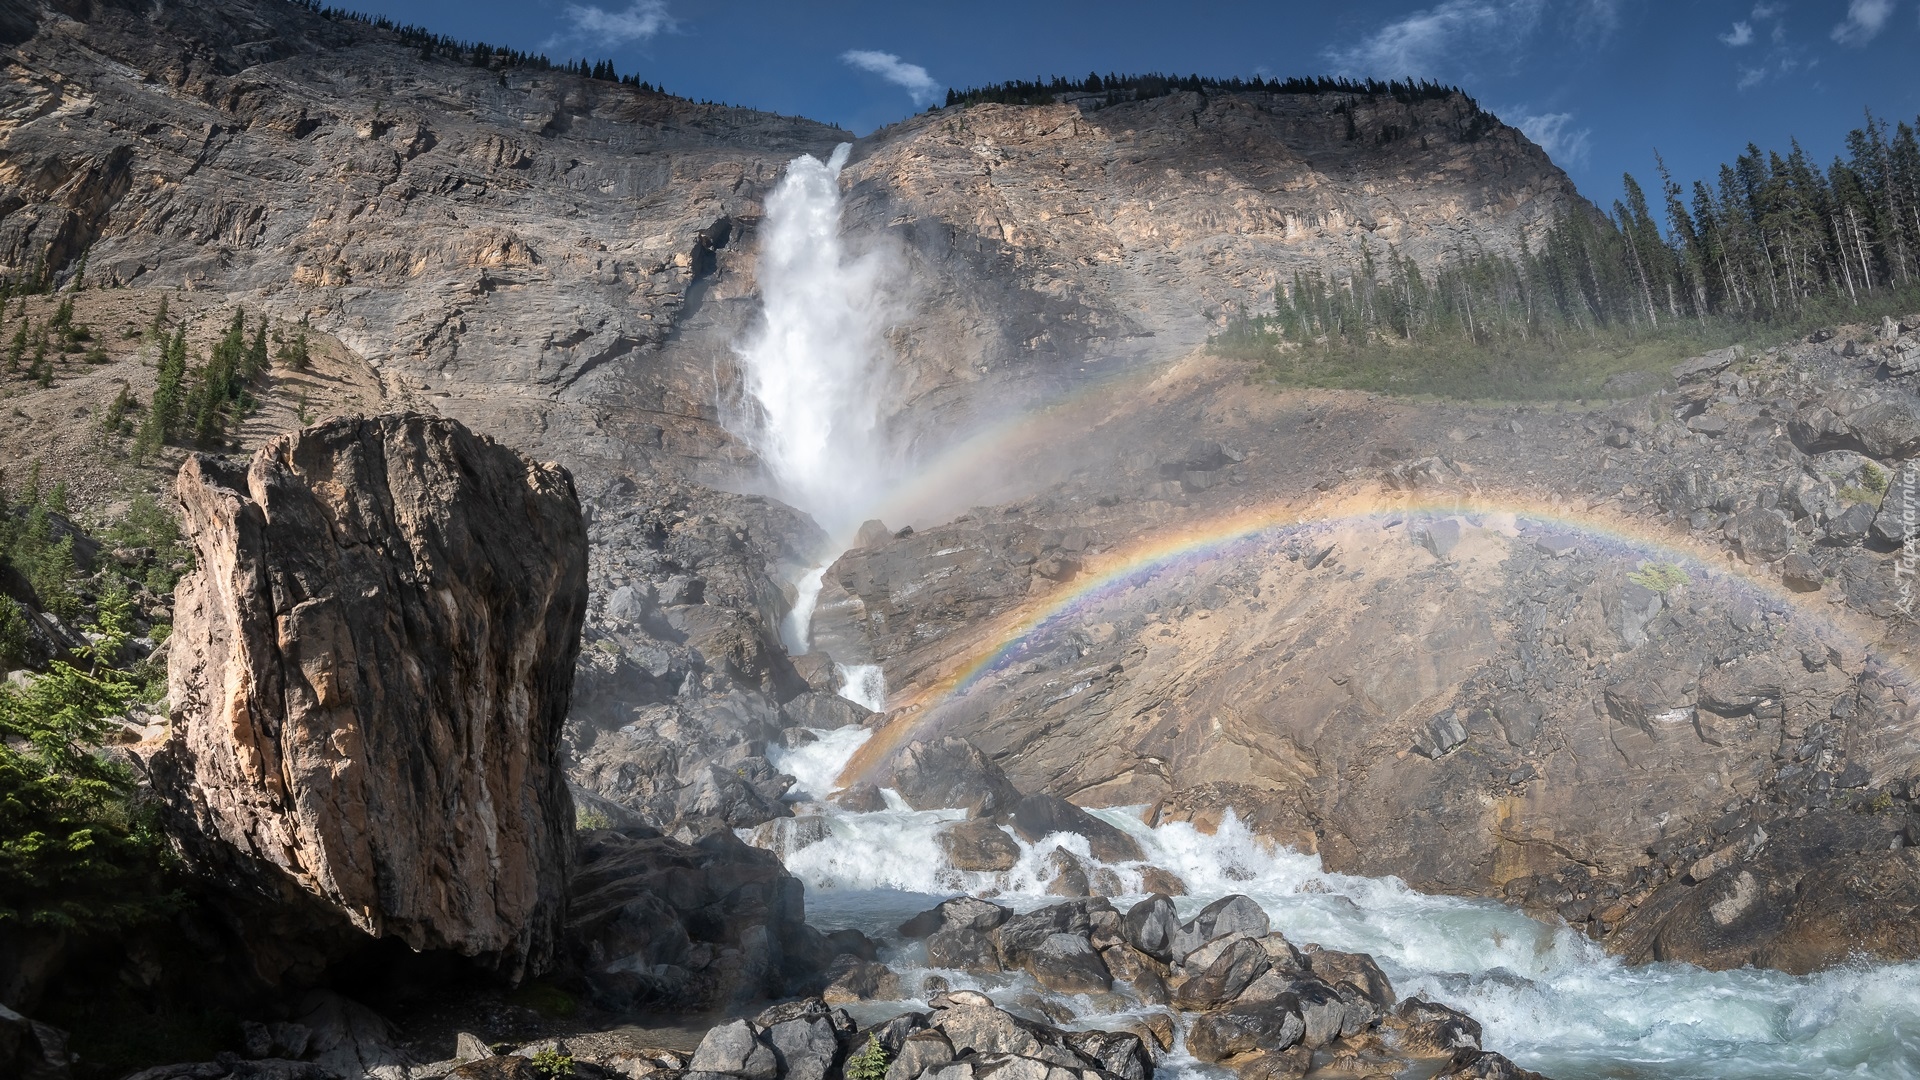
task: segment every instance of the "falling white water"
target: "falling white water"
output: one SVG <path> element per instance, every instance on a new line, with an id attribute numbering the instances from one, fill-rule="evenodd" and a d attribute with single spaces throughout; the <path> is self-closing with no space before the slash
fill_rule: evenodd
<path id="1" fill-rule="evenodd" d="M 851 147 L 842 143 L 825 164 L 808 154 L 794 159 L 767 201 L 757 273 L 763 308 L 762 320 L 736 348 L 748 401 L 727 411 L 726 424 L 754 445 L 784 500 L 808 513 L 843 550 L 865 514 L 884 494 L 893 457 L 883 428 L 890 373 L 884 331 L 888 322 L 887 259 L 879 252 L 851 255 L 842 241 L 839 177 Z"/>
<path id="2" fill-rule="evenodd" d="M 790 653 L 796 655 L 807 653 L 811 648 L 811 622 L 828 564 L 821 564 L 805 571 L 795 583 L 795 601 L 782 625 L 783 642 Z"/>
<path id="3" fill-rule="evenodd" d="M 879 664 L 835 664 L 842 681 L 838 691 L 838 695 L 875 712 L 885 712 L 887 695 L 884 671 Z"/>
<path id="4" fill-rule="evenodd" d="M 822 799 L 840 788 L 837 779 L 851 757 L 873 735 L 870 730 L 858 727 L 847 727 L 838 729 L 811 730 L 815 740 L 797 749 L 771 748 L 767 755 L 770 764 L 780 771 L 796 779 L 789 796 Z"/>
<path id="5" fill-rule="evenodd" d="M 1421 993 L 1470 1013 L 1483 1024 L 1485 1045 L 1559 1080 L 1684 1078 L 1742 1080 L 1825 1077 L 1920 1078 L 1920 963 L 1847 967 L 1802 977 L 1758 969 L 1711 973 L 1682 963 L 1628 966 L 1565 926 L 1548 926 L 1497 903 L 1421 894 L 1394 880 L 1325 873 L 1316 857 L 1266 845 L 1231 817 L 1211 836 L 1179 823 L 1149 829 L 1128 809 L 1095 812 L 1137 839 L 1146 859 L 1112 867 L 1125 891 L 1136 894 L 1148 864 L 1178 874 L 1192 893 L 1175 901 L 1184 916 L 1229 892 L 1252 896 L 1291 940 L 1374 954 L 1403 998 Z M 809 921 L 824 927 L 855 926 L 886 942 L 910 992 L 930 973 L 1010 1003 L 1038 989 L 1025 977 L 927 970 L 923 945 L 898 939 L 898 922 L 957 892 L 971 892 L 1023 910 L 1048 904 L 1046 855 L 1061 845 L 1095 866 L 1084 839 L 1067 833 L 1020 845 L 1022 860 L 1006 872 L 961 872 L 950 867 L 934 837 L 965 811 L 911 811 L 888 791 L 890 810 L 858 815 L 824 805 L 831 835 L 790 855 L 786 865 L 807 884 Z M 829 785 L 866 736 L 857 729 L 841 729 L 784 758 L 790 773 L 805 754 L 808 792 Z M 1121 1023 L 1113 997 L 1059 996 L 1088 1027 Z M 1176 1052 L 1160 1063 L 1160 1075 L 1213 1080 L 1230 1075 Z M 914 999 L 857 1005 L 862 1021 L 876 1020 L 926 1002 Z M 1123 894 L 1112 898 L 1123 909 L 1141 897 Z"/>

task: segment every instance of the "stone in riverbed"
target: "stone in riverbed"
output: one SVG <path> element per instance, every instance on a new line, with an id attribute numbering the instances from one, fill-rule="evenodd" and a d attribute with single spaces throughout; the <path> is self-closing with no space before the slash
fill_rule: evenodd
<path id="1" fill-rule="evenodd" d="M 1010 909 L 975 897 L 963 896 L 943 902 L 939 905 L 908 920 L 898 928 L 902 935 L 909 938 L 923 938 L 941 930 L 969 929 L 984 932 L 990 931 L 1005 923 L 1012 914 Z"/>
<path id="2" fill-rule="evenodd" d="M 952 1045 L 944 1034 L 936 1030 L 924 1030 L 908 1036 L 893 1055 L 883 1080 L 916 1080 L 925 1070 L 950 1063 L 955 1057 Z"/>
<path id="3" fill-rule="evenodd" d="M 1090 854 L 1098 861 L 1110 863 L 1140 860 L 1143 856 L 1137 842 L 1121 830 L 1063 799 L 1048 794 L 1034 794 L 1022 798 L 1013 810 L 1013 826 L 1022 838 L 1034 844 L 1048 835 L 1065 832 L 1081 835 L 1088 840 Z"/>
<path id="4" fill-rule="evenodd" d="M 859 783 L 829 797 L 828 802 L 852 813 L 872 813 L 887 810 L 886 800 L 878 787 L 870 783 Z"/>
<path id="5" fill-rule="evenodd" d="M 747 1020 L 735 1020 L 712 1028 L 702 1040 L 688 1065 L 689 1072 L 717 1073 L 749 1080 L 774 1080 L 779 1074 L 779 1065 L 774 1049 L 760 1038 L 760 1033 Z"/>
<path id="6" fill-rule="evenodd" d="M 839 1052 L 839 1042 L 833 1024 L 826 1016 L 815 1015 L 795 1018 L 767 1027 L 763 1039 L 773 1049 L 781 1080 L 824 1080 L 834 1065 Z"/>
<path id="7" fill-rule="evenodd" d="M 1088 1031 L 1074 1031 L 1066 1033 L 1067 1043 L 1080 1055 L 1097 1063 L 1104 1072 L 1121 1080 L 1149 1080 L 1153 1072 L 1153 1060 L 1140 1035 L 1128 1032 Z"/>
<path id="8" fill-rule="evenodd" d="M 1203 1062 L 1216 1063 L 1237 1055 L 1258 1051 L 1281 1052 L 1298 1043 L 1307 1029 L 1296 999 L 1288 995 L 1270 1002 L 1254 1005 L 1236 1005 L 1202 1014 L 1194 1019 L 1187 1032 L 1187 1048 L 1193 1056 Z"/>
<path id="9" fill-rule="evenodd" d="M 1111 905 L 1101 897 L 1073 900 L 1009 917 L 999 928 L 996 935 L 1001 951 L 1009 963 L 1021 963 L 1027 954 L 1038 948 L 1055 934 L 1067 934 L 1085 939 L 1094 931 L 1094 912 L 1113 910 Z"/>
<path id="10" fill-rule="evenodd" d="M 1141 1003 L 1149 1005 L 1165 1005 L 1171 1003 L 1171 996 L 1164 977 L 1154 961 L 1129 945 L 1121 944 L 1101 950 L 1101 957 L 1113 977 L 1128 983 Z"/>
<path id="11" fill-rule="evenodd" d="M 1173 1003 L 1176 1008 L 1191 1011 L 1211 1009 L 1232 1000 L 1269 969 L 1271 962 L 1262 946 L 1255 940 L 1241 938 L 1233 942 L 1220 952 L 1205 969 L 1190 975 L 1174 990 Z"/>
<path id="12" fill-rule="evenodd" d="M 1304 954 L 1314 976 L 1335 987 L 1348 986 L 1363 999 L 1383 1009 L 1392 1009 L 1396 1003 L 1396 995 L 1387 976 L 1371 955 L 1315 948 L 1309 945 Z"/>
<path id="13" fill-rule="evenodd" d="M 1480 1049 L 1481 1026 L 1475 1019 L 1463 1013 L 1419 996 L 1401 1002 L 1394 1015 L 1394 1026 L 1401 1028 L 1401 1045 L 1417 1056 L 1449 1056 L 1462 1049 Z"/>
<path id="14" fill-rule="evenodd" d="M 1011 811 L 1020 800 L 1020 795 L 1001 770 L 972 743 L 962 738 L 949 736 L 933 742 L 913 741 L 901 752 L 895 766 L 892 786 L 914 810 L 957 808 L 968 809 L 972 817 L 993 817 Z"/>
<path id="15" fill-rule="evenodd" d="M 843 955 L 828 972 L 829 982 L 820 995 L 827 1004 L 845 1004 L 870 1000 L 901 1000 L 905 995 L 899 975 L 885 964 L 874 961 L 861 960 L 849 955 Z"/>
<path id="16" fill-rule="evenodd" d="M 1164 963 L 1172 960 L 1174 938 L 1180 929 L 1177 914 L 1170 899 L 1163 895 L 1153 895 L 1137 904 L 1125 914 L 1122 931 L 1128 942 L 1142 953 Z"/>
<path id="17" fill-rule="evenodd" d="M 1045 866 L 1051 875 L 1045 891 L 1051 895 L 1072 898 L 1086 898 L 1092 894 L 1087 866 L 1075 855 L 1062 847 L 1057 847 L 1048 855 Z"/>
<path id="18" fill-rule="evenodd" d="M 1179 927 L 1172 936 L 1170 951 L 1173 962 L 1183 962 L 1186 956 L 1209 942 L 1235 934 L 1257 937 L 1264 936 L 1270 929 L 1268 917 L 1255 901 L 1243 895 L 1234 894 L 1213 902 L 1201 910 L 1193 920 Z"/>
<path id="19" fill-rule="evenodd" d="M 929 966 L 974 971 L 1002 971 L 1002 961 L 991 937 L 985 933 L 972 929 L 940 930 L 926 939 Z"/>
<path id="20" fill-rule="evenodd" d="M 1155 866 L 1147 866 L 1141 869 L 1141 892 L 1149 894 L 1159 894 L 1170 897 L 1186 895 L 1188 891 L 1185 882 L 1175 874 Z"/>
<path id="21" fill-rule="evenodd" d="M 1435 1076 L 1434 1080 L 1547 1080 L 1540 1073 L 1521 1068 L 1500 1054 L 1475 1049 L 1457 1051 L 1445 1070 Z"/>
<path id="22" fill-rule="evenodd" d="M 1002 828 L 988 821 L 970 820 L 951 824 L 936 834 L 936 841 L 952 867 L 959 870 L 996 872 L 1011 869 L 1020 859 L 1020 847 Z"/>
<path id="23" fill-rule="evenodd" d="M 1093 950 L 1086 937 L 1070 933 L 1054 933 L 1025 953 L 1024 967 L 1040 984 L 1050 990 L 1063 993 L 1103 992 L 1111 989 L 1111 977 L 1098 953 Z"/>

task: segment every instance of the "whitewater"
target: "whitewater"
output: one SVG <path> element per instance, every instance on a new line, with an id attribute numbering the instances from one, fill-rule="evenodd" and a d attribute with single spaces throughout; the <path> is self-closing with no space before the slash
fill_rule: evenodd
<path id="1" fill-rule="evenodd" d="M 1230 816 L 1212 835 L 1180 823 L 1148 828 L 1134 807 L 1092 811 L 1137 839 L 1146 860 L 1111 866 L 1125 893 L 1109 898 L 1121 909 L 1141 899 L 1141 871 L 1150 865 L 1178 874 L 1192 894 L 1175 900 L 1183 918 L 1228 893 L 1250 895 L 1291 941 L 1373 954 L 1403 998 L 1421 994 L 1469 1013 L 1483 1025 L 1484 1046 L 1559 1080 L 1667 1078 L 1714 1080 L 1825 1077 L 1920 1078 L 1920 964 L 1861 964 L 1801 977 L 1754 969 L 1715 973 L 1682 964 L 1626 965 L 1577 932 L 1535 920 L 1493 901 L 1420 894 L 1398 881 L 1327 873 L 1317 858 L 1263 842 Z M 765 320 L 738 348 L 746 398 L 722 410 L 731 427 L 757 449 L 780 497 L 811 514 L 833 540 L 828 551 L 789 580 L 794 600 L 782 634 L 793 653 L 809 651 L 811 618 L 828 565 L 849 545 L 862 517 L 909 475 L 885 437 L 888 396 L 883 257 L 848 253 L 839 235 L 844 144 L 827 160 L 796 158 L 768 202 L 761 275 Z M 947 863 L 935 835 L 962 811 L 913 811 L 888 791 L 889 810 L 853 814 L 823 801 L 869 732 L 858 727 L 820 731 L 807 746 L 768 753 L 775 765 L 794 777 L 795 810 L 825 819 L 827 839 L 779 854 L 807 887 L 808 921 L 826 928 L 856 927 L 893 947 L 884 957 L 915 991 L 929 973 L 1008 1002 L 1043 991 L 1023 975 L 982 976 L 927 969 L 924 946 L 899 940 L 897 924 L 949 897 L 970 892 L 1022 910 L 1049 904 L 1047 856 L 1061 846 L 1096 867 L 1085 838 L 1064 834 L 1020 845 L 1024 856 L 1011 871 L 966 873 Z M 879 666 L 840 666 L 841 695 L 879 711 L 888 691 Z M 1086 1027 L 1113 1026 L 1112 997 L 1059 997 Z M 1231 1074 L 1196 1062 L 1176 1049 L 1161 1070 L 1211 1080 Z M 855 1011 L 864 1022 L 926 1005 L 919 999 L 865 1003 Z"/>
<path id="2" fill-rule="evenodd" d="M 806 883 L 809 921 L 826 928 L 854 927 L 896 947 L 885 958 L 914 989 L 930 974 L 1009 1002 L 1030 994 L 1054 998 L 1089 1028 L 1112 1027 L 1120 1015 L 1101 1011 L 1104 997 L 1047 994 L 1023 974 L 985 976 L 926 967 L 924 945 L 899 940 L 897 924 L 951 896 L 971 893 L 1023 911 L 1061 901 L 1047 892 L 1046 855 L 1063 846 L 1092 868 L 1108 864 L 1127 892 L 1109 898 L 1121 911 L 1142 899 L 1141 871 L 1150 865 L 1172 871 L 1191 892 L 1175 901 L 1184 919 L 1221 896 L 1238 893 L 1255 899 L 1290 941 L 1374 955 L 1402 998 L 1421 995 L 1469 1013 L 1483 1024 L 1483 1045 L 1558 1080 L 1684 1078 L 1707 1080 L 1831 1077 L 1920 1078 L 1920 963 L 1845 967 L 1799 978 L 1770 970 L 1710 972 L 1684 964 L 1625 965 L 1575 930 L 1540 922 L 1496 902 L 1421 894 L 1398 881 L 1326 873 L 1317 858 L 1263 842 L 1230 816 L 1213 835 L 1183 823 L 1146 827 L 1135 807 L 1092 811 L 1134 838 L 1147 858 L 1139 863 L 1101 864 L 1078 835 L 1060 834 L 1021 845 L 1021 862 L 1005 872 L 964 872 L 950 866 L 935 838 L 942 825 L 965 818 L 964 810 L 912 811 L 889 790 L 887 811 L 851 813 L 824 802 L 841 770 L 871 732 L 848 728 L 814 732 L 818 739 L 797 750 L 771 752 L 775 766 L 796 777 L 796 811 L 824 817 L 828 838 L 783 855 L 788 869 Z M 918 998 L 863 1004 L 856 1012 L 864 1022 L 928 1006 Z M 1177 1053 L 1162 1068 L 1211 1080 L 1232 1075 Z"/>

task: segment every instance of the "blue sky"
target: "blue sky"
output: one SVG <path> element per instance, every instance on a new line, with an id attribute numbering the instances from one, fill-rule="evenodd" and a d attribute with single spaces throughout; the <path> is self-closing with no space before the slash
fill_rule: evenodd
<path id="1" fill-rule="evenodd" d="M 573 57 L 605 58 L 676 93 L 831 121 L 863 134 L 923 107 L 947 88 L 1012 78 L 1155 70 L 1207 74 L 1418 76 L 1461 85 L 1503 118 L 1527 130 L 1603 206 L 1618 195 L 1620 173 L 1630 170 L 1652 186 L 1656 148 L 1682 182 L 1709 176 L 1749 142 L 1783 149 L 1794 135 L 1824 164 L 1867 109 L 1896 120 L 1920 115 L 1920 0 L 1458 0 L 1321 4 L 1109 0 L 1101 4 L 992 0 L 920 5 L 853 0 L 814 4 L 742 0 L 331 0 L 461 37 Z"/>

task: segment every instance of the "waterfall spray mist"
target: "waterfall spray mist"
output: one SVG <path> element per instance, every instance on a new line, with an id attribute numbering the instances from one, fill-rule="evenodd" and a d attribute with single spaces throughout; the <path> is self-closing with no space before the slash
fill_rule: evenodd
<path id="1" fill-rule="evenodd" d="M 886 289 L 887 260 L 881 253 L 849 254 L 841 238 L 839 176 L 851 147 L 842 143 L 825 164 L 808 154 L 793 160 L 766 205 L 758 270 L 764 318 L 736 348 L 747 398 L 729 419 L 729 427 L 746 437 L 762 458 L 782 499 L 807 512 L 844 549 L 864 515 L 884 495 L 894 459 L 883 428 L 890 370 L 884 333 L 889 313 Z"/>
<path id="2" fill-rule="evenodd" d="M 886 439 L 884 407 L 889 397 L 890 364 L 884 334 L 890 311 L 886 288 L 887 258 L 881 253 L 849 254 L 841 238 L 839 177 L 851 145 L 840 144 L 825 164 L 809 154 L 794 159 L 767 201 L 758 269 L 763 318 L 736 348 L 743 380 L 744 399 L 722 413 L 727 426 L 753 445 L 769 473 L 779 497 L 809 514 L 832 538 L 828 559 L 848 546 L 861 521 L 887 490 L 896 459 Z M 782 629 L 789 650 L 807 651 L 811 617 L 825 567 L 823 562 L 793 580 L 796 600 Z"/>

